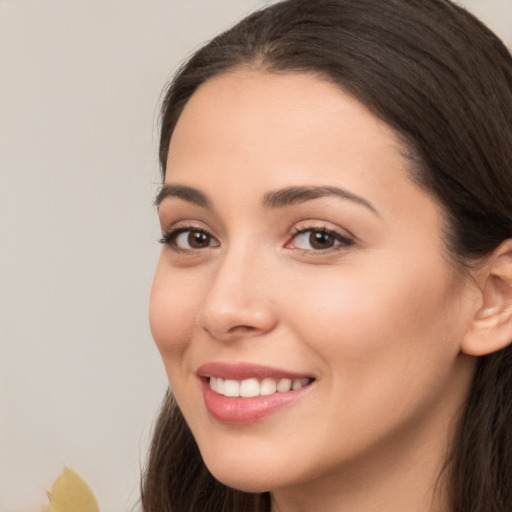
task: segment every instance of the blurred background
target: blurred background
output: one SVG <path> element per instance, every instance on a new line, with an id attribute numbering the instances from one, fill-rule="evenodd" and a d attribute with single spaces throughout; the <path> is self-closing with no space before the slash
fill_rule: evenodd
<path id="1" fill-rule="evenodd" d="M 257 0 L 0 0 L 0 512 L 39 512 L 48 504 L 45 492 L 67 464 L 81 474 L 95 492 L 102 512 L 136 511 L 140 473 L 145 459 L 151 430 L 167 381 L 148 328 L 147 311 L 152 274 L 159 252 L 159 231 L 152 202 L 160 181 L 157 161 L 158 109 L 162 88 L 182 61 L 199 45 L 255 8 L 272 2 Z M 462 0 L 458 2 L 476 13 L 512 48 L 512 0 Z"/>

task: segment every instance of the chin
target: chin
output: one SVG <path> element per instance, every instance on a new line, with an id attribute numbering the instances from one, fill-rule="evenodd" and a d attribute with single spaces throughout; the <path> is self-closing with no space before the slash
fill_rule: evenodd
<path id="1" fill-rule="evenodd" d="M 266 492 L 281 486 L 283 483 L 280 478 L 267 468 L 258 467 L 257 463 L 246 463 L 242 466 L 222 463 L 222 464 L 217 463 L 211 464 L 205 463 L 212 475 L 220 482 L 228 487 L 248 493 L 261 493 Z"/>

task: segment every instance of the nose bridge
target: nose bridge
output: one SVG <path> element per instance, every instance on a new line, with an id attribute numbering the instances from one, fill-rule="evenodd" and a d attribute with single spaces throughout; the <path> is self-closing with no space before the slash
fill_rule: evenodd
<path id="1" fill-rule="evenodd" d="M 268 264 L 262 254 L 256 250 L 252 250 L 249 244 L 240 243 L 225 251 L 224 255 L 219 258 L 200 311 L 198 322 L 202 328 L 215 338 L 227 340 L 242 336 L 256 336 L 266 333 L 275 326 L 276 320 L 269 294 L 269 289 L 271 284 L 267 270 Z"/>

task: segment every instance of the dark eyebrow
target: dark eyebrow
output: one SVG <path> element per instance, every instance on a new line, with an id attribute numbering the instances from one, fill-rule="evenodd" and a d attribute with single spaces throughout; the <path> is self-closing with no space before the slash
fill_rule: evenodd
<path id="1" fill-rule="evenodd" d="M 341 188 L 329 186 L 293 186 L 266 193 L 263 199 L 263 205 L 272 208 L 281 208 L 291 206 L 315 199 L 332 196 L 337 197 L 357 203 L 369 209 L 375 214 L 379 215 L 375 207 L 365 199 Z"/>
<path id="2" fill-rule="evenodd" d="M 178 198 L 204 208 L 211 208 L 211 203 L 205 194 L 194 188 L 182 185 L 165 184 L 158 194 L 154 202 L 155 206 L 158 207 L 164 199 L 171 197 Z"/>
<path id="3" fill-rule="evenodd" d="M 351 201 L 366 207 L 374 213 L 380 215 L 373 205 L 362 197 L 340 188 L 329 186 L 293 186 L 265 193 L 262 203 L 264 207 L 273 208 L 282 208 L 291 206 L 320 198 L 332 196 Z M 158 207 L 164 199 L 171 197 L 178 198 L 204 208 L 211 208 L 212 206 L 210 201 L 204 193 L 195 188 L 183 185 L 171 184 L 167 184 L 162 187 L 155 200 L 155 205 Z"/>

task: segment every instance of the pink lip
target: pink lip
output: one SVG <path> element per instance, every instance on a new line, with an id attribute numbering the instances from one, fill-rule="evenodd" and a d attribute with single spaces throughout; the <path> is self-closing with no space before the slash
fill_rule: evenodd
<path id="1" fill-rule="evenodd" d="M 299 399 L 310 387 L 309 385 L 300 389 L 287 392 L 278 392 L 271 395 L 243 398 L 226 397 L 213 391 L 210 387 L 208 377 L 212 376 L 227 379 L 242 380 L 250 378 L 261 380 L 265 378 L 273 378 L 277 380 L 285 378 L 294 379 L 308 377 L 307 375 L 277 369 L 264 366 L 248 364 L 239 364 L 235 365 L 215 362 L 203 365 L 197 371 L 202 389 L 205 405 L 210 415 L 220 422 L 240 425 L 253 423 L 263 419 Z"/>
<path id="2" fill-rule="evenodd" d="M 219 362 L 213 362 L 202 365 L 197 371 L 197 375 L 201 377 L 219 377 L 226 379 L 242 380 L 252 378 L 260 379 L 269 378 L 273 378 L 277 380 L 285 378 L 294 379 L 302 378 L 311 376 L 265 366 L 246 363 L 231 364 Z"/>

